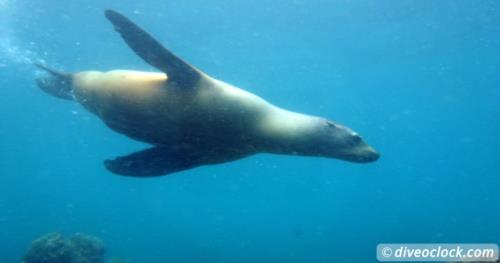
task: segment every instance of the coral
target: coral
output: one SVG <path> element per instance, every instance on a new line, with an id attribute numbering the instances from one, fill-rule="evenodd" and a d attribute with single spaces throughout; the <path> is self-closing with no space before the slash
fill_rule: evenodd
<path id="1" fill-rule="evenodd" d="M 100 263 L 104 262 L 105 247 L 103 242 L 98 238 L 79 233 L 75 234 L 70 238 L 65 240 L 61 233 L 50 233 L 33 241 L 30 248 L 23 259 L 23 263 Z"/>
<path id="2" fill-rule="evenodd" d="M 99 263 L 103 262 L 103 259 L 105 254 L 105 250 L 104 243 L 98 238 L 80 233 L 77 233 L 69 239 L 68 243 L 76 253 L 76 259 L 73 261 L 76 263 Z"/>

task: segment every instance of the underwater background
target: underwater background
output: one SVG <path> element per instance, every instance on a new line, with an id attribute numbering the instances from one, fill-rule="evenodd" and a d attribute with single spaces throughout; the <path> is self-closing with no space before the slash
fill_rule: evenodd
<path id="1" fill-rule="evenodd" d="M 109 0 L 42 1 L 0 0 L 0 263 L 19 262 L 34 238 L 52 231 L 65 233 L 86 232 L 105 240 L 109 255 L 117 255 L 134 262 L 376 262 L 375 251 L 377 243 L 500 243 L 500 2 L 455 0 L 426 1 L 416 0 L 389 1 L 307 0 L 244 1 L 240 0 L 125 1 Z M 44 61 L 53 67 L 67 71 L 125 69 L 153 70 L 127 47 L 102 14 L 109 7 L 124 13 L 156 37 L 176 54 L 213 76 L 252 92 L 283 108 L 330 118 L 356 130 L 383 155 L 378 162 L 361 165 L 336 160 L 262 154 L 223 165 L 207 166 L 167 176 L 147 179 L 124 177 L 110 174 L 101 161 L 143 149 L 147 146 L 111 131 L 97 118 L 75 103 L 54 98 L 37 89 L 34 79 L 38 74 L 30 62 Z"/>

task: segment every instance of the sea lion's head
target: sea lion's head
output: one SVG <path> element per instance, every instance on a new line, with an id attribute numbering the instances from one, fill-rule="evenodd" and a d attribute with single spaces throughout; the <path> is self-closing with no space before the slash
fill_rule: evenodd
<path id="1" fill-rule="evenodd" d="M 376 150 L 366 143 L 360 135 L 349 128 L 329 120 L 321 119 L 314 130 L 312 138 L 313 142 L 310 149 L 318 152 L 316 153 L 320 156 L 339 159 L 353 162 L 362 163 L 374 162 L 379 159 L 380 155 Z"/>

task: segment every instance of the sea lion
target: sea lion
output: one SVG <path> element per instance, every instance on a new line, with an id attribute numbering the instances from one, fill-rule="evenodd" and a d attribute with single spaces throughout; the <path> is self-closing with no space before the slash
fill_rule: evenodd
<path id="1" fill-rule="evenodd" d="M 324 118 L 288 111 L 275 106 L 253 94 L 224 82 L 213 78 L 179 58 L 164 47 L 150 35 L 123 15 L 111 10 L 106 10 L 105 15 L 130 48 L 146 62 L 158 69 L 161 73 L 144 72 L 128 70 L 115 70 L 106 72 L 86 71 L 71 74 L 57 71 L 40 64 L 37 66 L 49 72 L 48 76 L 37 80 L 39 87 L 46 92 L 57 97 L 76 101 L 103 120 L 108 127 L 133 139 L 152 144 L 151 148 L 112 160 L 105 161 L 105 167 L 115 174 L 144 177 L 164 175 L 204 165 L 222 163 L 236 160 L 259 153 L 270 153 L 335 158 L 359 163 L 373 162 L 379 158 L 379 154 L 356 133 L 346 127 Z"/>

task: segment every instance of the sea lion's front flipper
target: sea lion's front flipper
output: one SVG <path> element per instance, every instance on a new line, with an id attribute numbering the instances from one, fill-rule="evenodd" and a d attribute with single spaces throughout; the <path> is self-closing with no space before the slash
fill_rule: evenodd
<path id="1" fill-rule="evenodd" d="M 196 83 L 201 77 L 201 72 L 173 54 L 155 39 L 150 35 L 126 17 L 115 11 L 106 9 L 105 14 L 108 20 L 113 24 L 116 31 L 120 33 L 122 37 L 131 49 L 146 62 L 164 72 L 168 75 L 169 81 L 175 82 L 177 86 L 185 88 L 190 87 L 194 87 Z"/>

